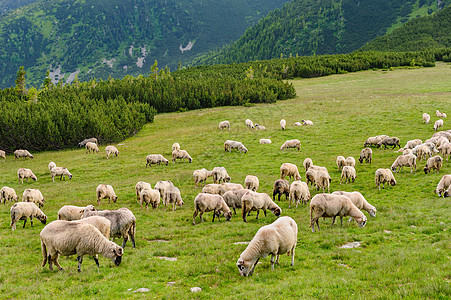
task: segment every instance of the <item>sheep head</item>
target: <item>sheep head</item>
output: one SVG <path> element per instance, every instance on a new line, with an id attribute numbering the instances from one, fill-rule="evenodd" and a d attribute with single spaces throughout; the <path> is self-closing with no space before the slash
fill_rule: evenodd
<path id="1" fill-rule="evenodd" d="M 377 212 L 376 208 L 373 207 L 373 208 L 368 211 L 368 212 L 371 217 L 375 217 L 376 216 L 376 212 Z"/>
<path id="2" fill-rule="evenodd" d="M 248 276 L 252 275 L 253 267 L 255 264 L 254 262 L 250 261 L 245 261 L 240 257 L 237 262 L 236 264 L 239 270 L 241 276 L 247 277 Z"/>
<path id="3" fill-rule="evenodd" d="M 280 216 L 282 211 L 280 207 L 277 207 L 273 209 L 272 212 L 273 212 L 275 216 L 279 217 Z"/>
<path id="4" fill-rule="evenodd" d="M 43 214 L 44 215 L 38 215 L 36 218 L 41 221 L 42 224 L 46 224 L 47 218 L 47 216 Z"/>
<path id="5" fill-rule="evenodd" d="M 364 217 L 359 217 L 355 218 L 356 221 L 359 227 L 364 227 L 366 225 L 367 221 L 367 219 L 365 215 L 362 216 Z"/>

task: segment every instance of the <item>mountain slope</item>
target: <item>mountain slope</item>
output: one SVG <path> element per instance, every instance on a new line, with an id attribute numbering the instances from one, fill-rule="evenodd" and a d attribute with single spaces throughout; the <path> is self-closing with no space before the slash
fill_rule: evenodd
<path id="1" fill-rule="evenodd" d="M 0 14 L 4 13 L 10 10 L 15 9 L 20 7 L 25 6 L 31 3 L 37 2 L 39 0 L 0 0 Z"/>

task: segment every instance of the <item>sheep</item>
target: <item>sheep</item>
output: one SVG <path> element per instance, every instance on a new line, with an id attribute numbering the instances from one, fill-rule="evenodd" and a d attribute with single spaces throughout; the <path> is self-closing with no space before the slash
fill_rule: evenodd
<path id="1" fill-rule="evenodd" d="M 393 149 L 397 146 L 400 148 L 400 142 L 399 138 L 395 137 L 389 137 L 391 138 L 387 138 L 383 139 L 377 143 L 377 148 L 379 148 L 383 145 L 384 145 L 384 149 L 386 149 L 388 145 L 389 146 L 393 146 L 392 150 Z"/>
<path id="2" fill-rule="evenodd" d="M 345 166 L 350 166 L 355 167 L 355 158 L 353 157 L 347 157 L 345 161 Z"/>
<path id="3" fill-rule="evenodd" d="M 226 140 L 224 143 L 224 150 L 227 151 L 231 152 L 233 148 L 234 149 L 237 149 L 237 151 L 247 153 L 248 151 L 248 149 L 240 142 L 230 140 Z"/>
<path id="4" fill-rule="evenodd" d="M 447 143 L 443 143 L 438 149 L 444 158 L 445 158 L 447 162 L 451 154 L 451 143 L 449 142 Z"/>
<path id="5" fill-rule="evenodd" d="M 326 194 L 318 194 L 313 197 L 310 203 L 310 225 L 313 233 L 315 230 L 315 222 L 319 231 L 320 229 L 318 219 L 321 217 L 326 218 L 324 217 L 332 218 L 332 224 L 333 226 L 336 217 L 339 216 L 342 226 L 342 220 L 344 216 L 349 216 L 356 220 L 356 221 L 360 228 L 366 226 L 367 219 L 365 215 L 358 209 L 348 197 L 343 195 L 330 194 Z"/>
<path id="6" fill-rule="evenodd" d="M 336 191 L 331 194 L 334 194 L 343 195 L 349 198 L 352 202 L 358 209 L 367 211 L 371 217 L 375 217 L 376 215 L 377 210 L 373 205 L 369 204 L 360 192 L 355 191 L 355 192 Z M 351 216 L 348 222 L 351 222 L 353 218 Z"/>
<path id="7" fill-rule="evenodd" d="M 233 208 L 234 213 L 236 216 L 236 208 L 241 208 L 242 206 L 241 199 L 244 194 L 249 190 L 247 189 L 241 189 L 237 190 L 232 190 L 225 192 L 222 196 L 224 200 L 229 208 Z"/>
<path id="8" fill-rule="evenodd" d="M 184 203 L 181 197 L 181 194 L 179 189 L 173 185 L 172 186 L 168 186 L 165 190 L 163 197 L 163 202 L 165 206 L 172 203 L 172 210 L 175 211 L 177 205 L 180 206 L 184 205 Z"/>
<path id="9" fill-rule="evenodd" d="M 375 183 L 376 187 L 380 190 L 380 184 L 382 183 L 384 189 L 386 181 L 389 185 L 395 186 L 396 185 L 396 181 L 391 170 L 389 169 L 385 169 L 379 168 L 381 169 L 377 169 L 375 173 Z"/>
<path id="10" fill-rule="evenodd" d="M 422 115 L 423 121 L 425 124 L 429 124 L 430 119 L 430 115 L 426 113 L 422 113 L 424 114 Z"/>
<path id="11" fill-rule="evenodd" d="M 219 194 L 219 184 L 208 184 L 204 186 L 202 190 L 202 193 L 215 194 Z"/>
<path id="12" fill-rule="evenodd" d="M 23 193 L 22 201 L 25 202 L 32 202 L 38 205 L 39 207 L 40 208 L 44 206 L 45 200 L 42 194 L 39 189 L 26 189 Z"/>
<path id="13" fill-rule="evenodd" d="M 178 143 L 173 143 L 172 147 L 172 151 L 179 150 L 180 150 L 180 144 Z"/>
<path id="14" fill-rule="evenodd" d="M 221 213 L 223 214 L 227 221 L 231 221 L 232 214 L 229 208 L 224 200 L 222 196 L 213 194 L 199 193 L 194 200 L 194 204 L 195 210 L 193 216 L 193 225 L 196 225 L 195 221 L 195 217 L 199 214 L 201 222 L 204 222 L 203 217 L 203 213 L 206 212 L 213 211 L 213 218 L 212 222 L 214 222 L 215 217 L 218 216 L 218 221 Z"/>
<path id="15" fill-rule="evenodd" d="M 424 142 L 421 141 L 421 139 L 416 139 L 412 140 L 409 140 L 403 148 L 400 149 L 412 149 L 416 147 L 414 146 L 420 145 Z"/>
<path id="16" fill-rule="evenodd" d="M 247 222 L 246 218 L 247 214 L 251 211 L 257 211 L 256 219 L 257 219 L 261 208 L 264 212 L 266 218 L 266 210 L 268 209 L 273 212 L 275 216 L 279 217 L 282 211 L 280 207 L 272 200 L 268 194 L 264 193 L 259 193 L 251 191 L 247 191 L 241 198 L 242 206 L 242 217 L 244 222 Z"/>
<path id="17" fill-rule="evenodd" d="M 109 158 L 109 156 L 112 155 L 118 156 L 119 152 L 117 148 L 114 146 L 110 145 L 105 148 L 105 149 L 107 157 L 108 160 Z"/>
<path id="18" fill-rule="evenodd" d="M 449 143 L 448 137 L 447 139 L 445 136 L 442 136 L 438 137 L 438 138 L 435 144 L 437 148 L 437 151 L 439 147 L 440 148 L 442 144 Z"/>
<path id="19" fill-rule="evenodd" d="M 102 235 L 108 239 L 110 238 L 111 224 L 109 220 L 104 217 L 100 216 L 93 216 L 81 219 L 72 221 L 70 222 L 88 224 L 92 225 L 100 231 Z M 67 221 L 69 220 L 64 220 Z"/>
<path id="20" fill-rule="evenodd" d="M 246 119 L 245 124 L 247 128 L 255 129 L 253 128 L 255 128 L 252 121 L 250 119 Z"/>
<path id="21" fill-rule="evenodd" d="M 17 202 L 18 200 L 18 198 L 16 193 L 14 189 L 6 186 L 4 187 L 2 187 L 0 191 L 0 203 L 6 204 L 6 201 L 12 201 Z"/>
<path id="22" fill-rule="evenodd" d="M 37 178 L 33 173 L 31 169 L 21 168 L 17 170 L 18 179 L 18 183 L 19 181 L 22 185 L 23 184 L 23 180 L 25 177 L 27 181 L 27 183 L 29 178 L 30 178 L 35 181 L 37 181 Z"/>
<path id="23" fill-rule="evenodd" d="M 260 139 L 259 142 L 261 144 L 270 144 L 273 142 L 269 139 Z"/>
<path id="24" fill-rule="evenodd" d="M 281 175 L 280 175 L 282 180 L 283 179 L 287 176 L 291 179 L 293 176 L 295 180 L 301 180 L 301 177 L 298 170 L 297 166 L 293 164 L 289 163 L 283 163 L 280 168 Z"/>
<path id="25" fill-rule="evenodd" d="M 280 125 L 283 131 L 284 130 L 285 130 L 286 125 L 286 121 L 283 119 L 281 119 L 280 124 Z"/>
<path id="26" fill-rule="evenodd" d="M 2 150 L 0 150 L 0 157 L 5 159 L 6 162 L 6 152 Z"/>
<path id="27" fill-rule="evenodd" d="M 380 138 L 376 137 L 369 137 L 364 143 L 364 147 L 374 146 L 378 146 L 377 145 L 381 140 Z"/>
<path id="28" fill-rule="evenodd" d="M 122 208 L 115 210 L 103 210 L 91 211 L 85 210 L 83 214 L 83 219 L 91 216 L 101 216 L 106 218 L 111 222 L 111 226 L 110 235 L 113 239 L 117 237 L 123 237 L 123 241 L 122 248 L 124 248 L 129 237 L 130 237 L 132 243 L 132 247 L 135 248 L 136 219 L 132 212 L 126 208 Z"/>
<path id="29" fill-rule="evenodd" d="M 60 180 L 64 179 L 65 181 L 65 177 L 68 176 L 70 180 L 72 177 L 72 175 L 67 168 L 63 167 L 55 167 L 50 171 L 52 178 L 53 183 L 54 181 L 55 176 L 60 176 Z"/>
<path id="30" fill-rule="evenodd" d="M 249 189 L 253 191 L 257 191 L 257 190 L 259 186 L 259 181 L 258 177 L 251 175 L 247 175 L 245 179 L 244 184 L 246 189 Z"/>
<path id="31" fill-rule="evenodd" d="M 395 172 L 399 172 L 402 171 L 403 167 L 406 166 L 411 168 L 411 173 L 415 172 L 417 167 L 416 160 L 416 156 L 412 154 L 408 154 L 406 155 L 402 155 L 397 157 L 393 164 L 391 166 L 391 170 Z"/>
<path id="32" fill-rule="evenodd" d="M 231 179 L 226 170 L 224 167 L 214 167 L 212 171 L 212 174 L 214 183 L 218 184 L 222 181 L 221 180 L 224 182 L 230 182 Z"/>
<path id="33" fill-rule="evenodd" d="M 54 162 L 50 162 L 48 166 L 50 173 L 51 171 L 55 166 L 56 168 L 56 164 Z"/>
<path id="34" fill-rule="evenodd" d="M 304 125 L 300 122 L 296 122 L 292 125 L 295 126 L 301 126 Z"/>
<path id="35" fill-rule="evenodd" d="M 306 172 L 309 168 L 309 167 L 313 165 L 313 162 L 311 158 L 306 158 L 303 162 L 303 166 Z"/>
<path id="36" fill-rule="evenodd" d="M 135 191 L 137 198 L 138 203 L 140 200 L 140 196 L 139 196 L 142 189 L 147 188 L 152 189 L 151 184 L 143 181 L 139 181 L 135 186 Z"/>
<path id="37" fill-rule="evenodd" d="M 436 110 L 436 116 L 438 117 L 442 117 L 446 118 L 447 117 L 446 113 L 442 113 L 438 111 L 440 110 Z"/>
<path id="38" fill-rule="evenodd" d="M 354 183 L 355 181 L 356 175 L 356 171 L 354 167 L 350 166 L 344 166 L 342 172 L 341 176 L 340 183 L 341 184 L 344 178 L 345 185 L 347 183 L 349 179 L 349 183 Z"/>
<path id="39" fill-rule="evenodd" d="M 285 216 L 278 219 L 271 224 L 261 227 L 257 232 L 245 250 L 241 254 L 236 264 L 239 270 L 241 276 L 249 276 L 253 274 L 255 267 L 260 259 L 265 257 L 271 254 L 271 267 L 274 271 L 274 264 L 279 264 L 279 255 L 286 253 L 291 256 L 291 266 L 294 266 L 294 262 L 295 250 L 297 242 L 298 227 L 295 221 L 289 217 Z"/>
<path id="40" fill-rule="evenodd" d="M 418 151 L 420 148 L 421 147 L 423 148 L 422 152 L 426 152 L 426 154 L 429 154 L 430 151 L 430 155 L 428 156 L 432 156 L 432 153 L 437 153 L 439 152 L 436 148 L 434 143 L 430 142 L 426 142 L 422 144 L 414 147 L 412 150 L 412 154 L 418 156 Z M 430 148 L 429 149 L 429 151 L 425 150 L 424 147 Z M 424 153 L 423 154 L 424 156 Z"/>
<path id="41" fill-rule="evenodd" d="M 158 181 L 155 185 L 155 189 L 159 191 L 160 193 L 160 197 L 162 200 L 163 201 L 163 205 L 166 206 L 166 204 L 164 201 L 164 196 L 165 190 L 169 188 L 170 187 L 174 186 L 174 185 L 171 181 L 167 180 L 165 181 Z"/>
<path id="42" fill-rule="evenodd" d="M 293 182 L 290 187 L 289 198 L 289 208 L 291 208 L 291 202 L 296 203 L 296 208 L 301 200 L 302 204 L 306 204 L 310 199 L 310 191 L 309 191 L 307 183 L 300 181 L 293 181 Z"/>
<path id="43" fill-rule="evenodd" d="M 221 121 L 219 124 L 219 129 L 221 130 L 227 128 L 230 132 L 230 125 L 229 121 Z"/>
<path id="44" fill-rule="evenodd" d="M 180 163 L 183 159 L 184 162 L 186 158 L 190 164 L 192 162 L 192 158 L 191 157 L 186 150 L 174 150 L 172 153 L 172 162 L 175 163 L 176 161 L 176 159 L 180 159 Z"/>
<path id="45" fill-rule="evenodd" d="M 390 137 L 387 135 L 378 135 L 375 137 L 381 140 L 388 138 Z"/>
<path id="46" fill-rule="evenodd" d="M 63 269 L 58 261 L 59 255 L 67 256 L 76 254 L 78 263 L 78 272 L 81 272 L 81 266 L 84 255 L 92 255 L 97 266 L 99 265 L 97 254 L 101 254 L 107 258 L 111 258 L 116 266 L 120 265 L 123 252 L 123 248 L 108 240 L 97 228 L 90 224 L 77 222 L 73 222 L 61 220 L 57 220 L 50 223 L 42 229 L 40 236 L 43 259 L 42 266 L 43 268 L 48 261 L 50 271 L 53 271 L 53 263 L 59 270 Z"/>
<path id="47" fill-rule="evenodd" d="M 85 210 L 95 211 L 96 210 L 93 205 L 88 205 L 85 207 L 81 207 L 70 205 L 64 205 L 58 212 L 58 220 L 64 220 L 69 221 L 78 220 L 82 219 L 83 214 Z"/>
<path id="48" fill-rule="evenodd" d="M 85 147 L 86 149 L 86 153 L 91 153 L 92 150 L 92 153 L 97 152 L 98 154 L 100 150 L 99 149 L 96 143 L 91 142 L 87 142 L 89 143 L 86 143 Z"/>
<path id="49" fill-rule="evenodd" d="M 301 143 L 298 139 L 292 139 L 294 140 L 289 140 L 285 141 L 283 145 L 280 148 L 280 150 L 282 150 L 290 148 L 295 148 L 300 151 Z"/>
<path id="50" fill-rule="evenodd" d="M 359 162 L 362 164 L 365 159 L 366 162 L 371 164 L 372 160 L 372 149 L 367 147 L 367 148 L 362 149 L 360 153 Z"/>
<path id="51" fill-rule="evenodd" d="M 413 153 L 412 149 L 405 149 L 402 151 L 402 155 L 404 155 L 413 154 Z"/>
<path id="52" fill-rule="evenodd" d="M 148 205 L 150 204 L 151 205 L 153 209 L 157 208 L 160 202 L 160 194 L 158 190 L 146 187 L 145 187 L 140 191 L 139 196 L 139 202 L 141 210 L 144 202 L 146 206 L 146 210 L 148 210 Z"/>
<path id="53" fill-rule="evenodd" d="M 274 184 L 273 191 L 273 200 L 275 200 L 275 196 L 278 195 L 278 201 L 280 201 L 280 197 L 284 194 L 285 195 L 287 200 L 288 200 L 290 192 L 290 184 L 287 180 L 283 179 L 277 179 Z"/>
<path id="54" fill-rule="evenodd" d="M 317 171 L 315 175 L 314 176 L 316 187 L 317 190 L 322 189 L 324 194 L 326 187 L 327 189 L 329 194 L 330 190 L 330 186 L 331 178 L 328 172 L 323 170 L 320 171 Z"/>
<path id="55" fill-rule="evenodd" d="M 93 143 L 98 144 L 98 142 L 96 138 L 88 138 L 90 139 L 86 139 L 79 143 L 78 142 L 78 147 L 80 148 L 85 147 L 85 145 L 89 142 Z"/>
<path id="56" fill-rule="evenodd" d="M 218 189 L 218 194 L 222 196 L 222 195 L 228 191 L 235 190 L 242 190 L 245 188 L 240 184 L 235 183 L 231 183 L 227 182 L 229 183 L 223 183 L 219 184 Z"/>
<path id="57" fill-rule="evenodd" d="M 255 129 L 260 130 L 266 130 L 266 127 L 262 125 L 258 124 L 255 124 Z"/>
<path id="58" fill-rule="evenodd" d="M 316 180 L 318 172 L 322 171 L 326 174 L 321 175 L 329 178 L 329 185 L 331 181 L 332 181 L 326 168 L 324 167 L 322 167 L 313 165 L 311 166 L 310 166 L 306 173 L 306 181 L 307 185 L 309 183 L 316 186 Z M 326 185 L 324 182 L 323 185 Z M 317 189 L 318 191 L 318 186 Z"/>
<path id="59" fill-rule="evenodd" d="M 151 167 L 152 164 L 155 164 L 160 165 L 160 163 L 165 163 L 163 164 L 168 165 L 168 160 L 165 158 L 160 154 L 151 154 L 146 157 L 146 169 L 149 165 Z"/>
<path id="60" fill-rule="evenodd" d="M 207 169 L 203 168 L 204 169 L 196 170 L 193 173 L 193 177 L 195 185 L 195 189 L 196 188 L 199 183 L 205 185 L 206 181 L 208 177 L 212 176 L 212 171 L 208 171 Z"/>
<path id="61" fill-rule="evenodd" d="M 25 159 L 28 157 L 32 159 L 35 157 L 29 152 L 30 151 L 20 149 L 15 151 L 14 150 L 15 159 L 18 159 L 22 157 Z"/>
<path id="62" fill-rule="evenodd" d="M 339 171 L 343 169 L 342 168 L 346 165 L 346 161 L 344 157 L 340 155 L 341 156 L 337 156 L 336 163 L 337 166 Z"/>
<path id="63" fill-rule="evenodd" d="M 438 195 L 440 197 L 444 196 L 444 192 L 449 189 L 449 188 L 451 185 L 451 174 L 447 174 L 449 175 L 444 175 L 439 182 L 435 191 Z"/>
<path id="64" fill-rule="evenodd" d="M 24 228 L 28 217 L 30 220 L 31 226 L 33 226 L 33 218 L 37 218 L 42 223 L 46 225 L 47 217 L 42 211 L 35 203 L 31 202 L 18 202 L 13 204 L 10 210 L 11 221 L 10 225 L 13 232 L 16 228 L 16 224 L 18 220 L 24 220 L 23 228 Z"/>
<path id="65" fill-rule="evenodd" d="M 436 121 L 435 122 L 433 127 L 434 131 L 436 131 L 443 126 L 443 121 L 444 120 L 440 119 Z"/>
<path id="66" fill-rule="evenodd" d="M 428 159 L 425 168 L 424 166 L 424 170 L 425 174 L 426 174 L 432 170 L 432 169 L 436 169 L 438 174 L 442 166 L 443 161 L 442 157 L 441 157 L 437 155 Z"/>
<path id="67" fill-rule="evenodd" d="M 418 160 L 421 161 L 422 159 L 426 159 L 427 157 L 431 157 L 432 155 L 430 148 L 430 147 L 426 146 L 428 145 L 423 144 L 419 146 L 416 152 Z"/>
<path id="68" fill-rule="evenodd" d="M 301 120 L 301 123 L 304 125 L 313 125 L 313 122 L 310 120 Z"/>
<path id="69" fill-rule="evenodd" d="M 102 199 L 108 198 L 109 202 L 107 203 L 110 203 L 111 199 L 115 204 L 118 198 L 115 193 L 112 186 L 111 185 L 99 184 L 96 189 L 97 203 L 99 206 Z"/>

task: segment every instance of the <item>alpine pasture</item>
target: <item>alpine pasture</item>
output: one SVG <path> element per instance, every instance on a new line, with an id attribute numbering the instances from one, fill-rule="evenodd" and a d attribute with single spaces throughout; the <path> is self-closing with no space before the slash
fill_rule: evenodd
<path id="1" fill-rule="evenodd" d="M 297 94 L 296 99 L 246 107 L 226 107 L 156 115 L 154 124 L 148 124 L 135 136 L 115 145 L 120 155 L 106 159 L 105 145 L 100 145 L 100 153 L 86 154 L 84 149 L 74 148 L 66 151 L 33 153 L 34 159 L 14 161 L 14 155 L 8 154 L 5 162 L 0 161 L 0 185 L 14 187 L 20 199 L 25 188 L 39 188 L 46 200 L 43 210 L 50 222 L 57 218 L 57 211 L 65 204 L 84 206 L 92 204 L 98 209 L 130 208 L 137 218 L 136 249 L 127 243 L 121 265 L 117 267 L 109 260 L 101 256 L 99 269 L 91 257 L 85 257 L 81 273 L 77 272 L 76 256 L 59 258 L 64 271 L 52 271 L 41 267 L 42 258 L 39 234 L 44 225 L 35 219 L 33 228 L 18 221 L 16 231 L 10 232 L 10 203 L 0 206 L 0 292 L 3 298 L 141 298 L 142 294 L 132 292 L 140 288 L 151 289 L 145 296 L 151 298 L 242 298 L 401 298 L 447 298 L 450 294 L 450 211 L 449 198 L 439 198 L 433 191 L 442 176 L 451 173 L 451 161 L 444 163 L 442 170 L 425 175 L 423 169 L 425 161 L 417 162 L 419 168 L 413 175 L 407 167 L 400 173 L 394 173 L 398 185 L 378 190 L 374 182 L 374 172 L 379 168 L 389 168 L 399 154 L 391 149 L 373 148 L 373 164 L 358 162 L 359 154 L 367 137 L 384 134 L 400 137 L 402 147 L 406 141 L 417 138 L 425 140 L 432 136 L 436 109 L 451 115 L 450 65 L 438 62 L 434 68 L 406 68 L 368 71 L 293 81 Z M 332 177 L 331 190 L 360 191 L 369 203 L 377 207 L 377 217 L 369 217 L 365 228 L 359 228 L 354 222 L 330 225 L 330 219 L 320 219 L 321 230 L 313 233 L 309 227 L 309 207 L 301 204 L 290 209 L 284 195 L 279 203 L 283 216 L 291 216 L 299 227 L 294 267 L 290 267 L 290 257 L 282 255 L 278 266 L 272 271 L 269 257 L 260 260 L 252 277 L 240 277 L 235 263 L 247 245 L 238 243 L 250 241 L 260 227 L 273 222 L 276 218 L 271 212 L 261 213 L 257 221 L 253 212 L 244 224 L 239 209 L 229 223 L 222 217 L 220 221 L 211 222 L 212 212 L 203 214 L 206 222 L 192 226 L 193 200 L 202 188 L 195 189 L 192 174 L 197 169 L 225 166 L 232 182 L 244 184 L 245 175 L 256 175 L 260 182 L 259 192 L 271 194 L 274 181 L 280 177 L 280 165 L 285 162 L 296 163 L 304 181 L 303 159 L 311 157 L 313 164 L 326 167 Z M 137 202 L 134 187 L 139 180 L 154 184 L 159 180 L 171 180 L 181 191 L 184 204 L 175 211 L 161 206 L 157 209 L 141 210 Z M 340 173 L 334 163 L 338 155 L 356 157 L 357 177 L 355 183 L 339 185 Z M 96 186 L 102 183 L 112 185 L 118 198 L 117 203 L 96 203 Z M 50 161 L 69 169 L 73 176 L 71 180 L 53 182 L 47 167 Z M 171 146 L 175 141 L 194 158 L 192 162 L 171 163 Z M 31 168 L 39 180 L 18 184 L 16 172 L 20 167 Z M 229 139 L 243 142 L 249 153 L 224 152 L 223 142 Z M 170 160 L 169 165 L 145 167 L 147 154 L 161 154 Z M 301 151 L 291 149 L 280 151 L 280 147 L 287 139 L 300 139 Z M 247 118 L 265 126 L 266 130 L 247 129 L 244 122 Z M 350 242 L 361 242 L 361 247 L 346 250 L 339 247 Z M 231 130 L 218 130 L 218 123 L 224 120 L 230 121 Z M 315 125 L 296 127 L 292 124 L 309 118 Z M 422 121 L 423 112 L 431 114 L 431 122 L 426 126 Z M 273 144 L 259 145 L 260 138 L 270 138 Z M 287 122 L 286 130 L 281 130 L 279 122 L 283 117 Z M 449 119 L 444 118 L 444 130 L 451 129 Z M 190 292 L 190 287 L 200 287 L 203 291 L 196 293 Z M 318 192 L 310 187 L 312 197 Z"/>

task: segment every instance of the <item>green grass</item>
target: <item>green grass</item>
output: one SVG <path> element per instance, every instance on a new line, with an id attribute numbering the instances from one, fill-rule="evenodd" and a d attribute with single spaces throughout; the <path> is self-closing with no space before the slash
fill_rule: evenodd
<path id="1" fill-rule="evenodd" d="M 86 257 L 79 274 L 75 257 L 60 257 L 64 271 L 51 271 L 40 266 L 42 260 L 39 237 L 43 225 L 37 221 L 32 229 L 28 224 L 23 230 L 21 220 L 16 231 L 11 233 L 9 212 L 10 204 L 0 207 L 0 293 L 3 298 L 141 298 L 133 290 L 143 287 L 150 288 L 149 297 L 170 299 L 179 298 L 340 298 L 448 298 L 450 294 L 450 209 L 448 199 L 439 198 L 432 192 L 443 174 L 451 173 L 451 163 L 446 161 L 440 174 L 424 174 L 421 162 L 416 173 L 411 176 L 409 167 L 395 176 L 399 185 L 379 191 L 374 187 L 374 173 L 377 168 L 388 168 L 399 154 L 391 150 L 374 149 L 373 164 L 357 164 L 357 178 L 355 184 L 339 185 L 339 173 L 335 165 L 337 155 L 357 157 L 367 137 L 382 134 L 399 137 L 402 143 L 414 138 L 427 139 L 432 135 L 436 109 L 451 113 L 450 66 L 439 62 L 435 68 L 399 69 L 392 71 L 369 71 L 311 79 L 293 80 L 298 95 L 297 99 L 250 107 L 227 107 L 158 115 L 153 124 L 146 125 L 140 133 L 118 145 L 120 155 L 106 160 L 102 145 L 100 154 L 87 154 L 81 149 L 54 152 L 34 153 L 35 159 L 17 162 L 9 155 L 5 163 L 0 162 L 0 185 L 14 187 L 20 197 L 25 188 L 40 188 L 47 202 L 43 210 L 51 221 L 56 219 L 58 209 L 65 204 L 81 205 L 95 204 L 95 187 L 101 183 L 112 184 L 119 198 L 116 204 L 101 203 L 99 209 L 131 208 L 137 219 L 137 249 L 127 244 L 121 266 L 115 267 L 111 261 L 101 257 L 99 270 L 91 258 Z M 333 179 L 331 190 L 359 191 L 378 209 L 377 218 L 369 218 L 366 228 L 358 228 L 355 223 L 329 226 L 330 219 L 320 220 L 321 231 L 312 233 L 309 228 L 309 215 L 307 206 L 288 209 L 287 201 L 281 200 L 282 214 L 293 217 L 299 228 L 295 267 L 290 267 L 290 258 L 284 255 L 275 270 L 271 271 L 269 258 L 262 259 L 252 277 L 241 278 L 235 264 L 246 245 L 232 243 L 251 240 L 258 228 L 277 219 L 270 213 L 256 221 L 254 212 L 245 224 L 237 215 L 229 222 L 211 222 L 212 213 L 205 213 L 206 223 L 192 226 L 193 199 L 201 189 L 194 190 L 192 173 L 195 169 L 225 166 L 233 182 L 243 183 L 246 175 L 253 174 L 260 178 L 260 191 L 271 194 L 274 181 L 279 178 L 279 166 L 285 162 L 296 163 L 302 170 L 302 161 L 309 156 L 315 164 L 327 167 Z M 168 179 L 181 189 L 185 205 L 174 213 L 170 209 L 140 210 L 134 194 L 134 185 L 140 180 L 154 183 Z M 145 155 L 159 152 L 169 159 L 173 142 L 177 142 L 193 156 L 193 163 L 180 163 L 145 168 Z M 50 161 L 69 168 L 73 175 L 73 180 L 52 182 L 47 166 Z M 228 139 L 242 141 L 250 151 L 246 154 L 223 152 L 223 142 Z M 21 166 L 31 168 L 39 178 L 37 182 L 17 184 L 16 173 Z M 281 144 L 292 137 L 301 140 L 301 151 L 279 151 Z M 267 127 L 266 131 L 248 131 L 243 123 L 246 117 Z M 296 128 L 291 124 L 302 119 L 313 119 L 314 126 Z M 362 248 L 340 250 L 341 245 L 352 241 L 362 241 Z M 218 122 L 226 119 L 231 122 L 232 131 L 217 131 Z M 430 113 L 432 124 L 423 125 L 422 112 Z M 287 119 L 287 130 L 281 131 L 278 124 L 281 118 Z M 259 138 L 272 138 L 271 145 L 258 145 Z M 195 286 L 202 287 L 202 292 L 193 295 L 188 289 Z M 158 256 L 177 257 L 175 262 L 163 260 Z M 445 129 L 451 128 L 445 118 Z"/>

